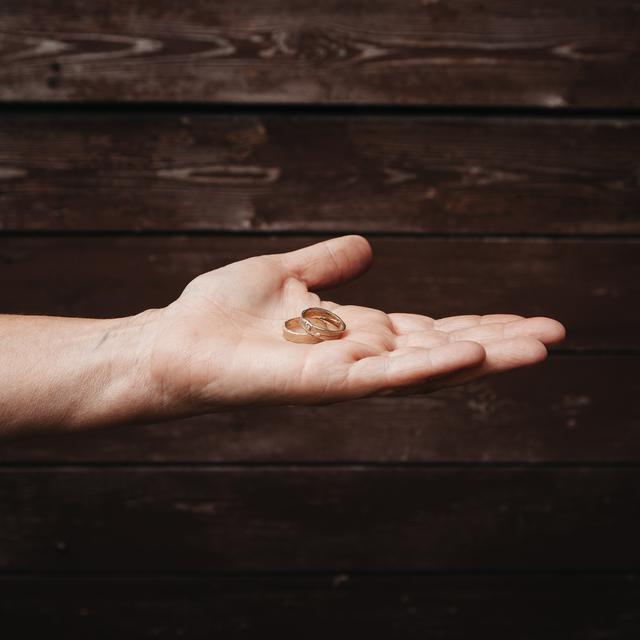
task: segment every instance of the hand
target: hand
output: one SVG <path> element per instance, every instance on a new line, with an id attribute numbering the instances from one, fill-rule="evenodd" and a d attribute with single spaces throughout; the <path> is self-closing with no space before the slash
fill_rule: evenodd
<path id="1" fill-rule="evenodd" d="M 416 314 L 387 313 L 371 308 L 337 304 L 321 299 L 314 291 L 345 282 L 362 274 L 371 264 L 371 248 L 361 236 L 345 236 L 326 241 L 293 252 L 249 258 L 199 276 L 189 283 L 178 299 L 160 311 L 151 354 L 152 378 L 161 390 L 168 415 L 184 415 L 218 410 L 236 405 L 259 404 L 327 403 L 374 395 L 434 390 L 541 361 L 547 356 L 546 346 L 564 339 L 564 327 L 556 321 L 548 318 L 524 318 L 515 315 L 459 316 L 436 320 Z M 282 323 L 311 305 L 335 310 L 347 323 L 347 332 L 341 339 L 311 344 L 290 343 L 282 338 Z"/>

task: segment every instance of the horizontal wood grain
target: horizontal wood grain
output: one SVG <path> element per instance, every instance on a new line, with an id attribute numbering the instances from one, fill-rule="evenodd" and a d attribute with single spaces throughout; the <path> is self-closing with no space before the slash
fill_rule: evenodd
<path id="1" fill-rule="evenodd" d="M 640 242 L 631 239 L 584 242 L 570 240 L 432 239 L 426 237 L 372 238 L 375 258 L 374 268 L 361 280 L 326 294 L 326 299 L 381 308 L 388 312 L 417 312 L 437 317 L 471 313 L 516 313 L 529 316 L 549 315 L 565 323 L 569 332 L 565 348 L 616 349 L 637 349 L 640 345 Z M 292 249 L 320 239 L 307 236 L 196 236 L 90 237 L 36 237 L 6 236 L 0 239 L 0 313 L 30 313 L 108 317 L 116 317 L 167 304 L 177 297 L 189 280 L 203 272 L 249 256 Z"/>
<path id="2" fill-rule="evenodd" d="M 640 406 L 632 400 L 640 396 L 639 358 L 620 356 L 594 356 L 572 357 L 554 356 L 542 365 L 425 396 L 397 398 L 378 398 L 322 407 L 271 407 L 251 408 L 144 426 L 127 427 L 6 442 L 0 448 L 0 462 L 134 463 L 199 463 L 374 462 L 378 463 L 423 462 L 527 462 L 640 462 Z"/>
<path id="3" fill-rule="evenodd" d="M 623 107 L 640 106 L 638 66 L 640 45 L 640 17 L 635 0 L 538 0 L 534 5 L 526 0 L 459 1 L 453 5 L 438 0 L 427 2 L 345 1 L 273 0 L 245 3 L 223 0 L 213 7 L 205 0 L 196 0 L 183 7 L 167 1 L 133 0 L 124 5 L 117 0 L 100 0 L 89 4 L 75 0 L 5 0 L 0 9 L 0 100 L 87 101 L 166 101 L 462 105 Z"/>
<path id="4" fill-rule="evenodd" d="M 640 633 L 640 584 L 635 576 L 457 576 L 423 575 L 357 576 L 338 574 L 318 577 L 268 576 L 152 579 L 0 579 L 0 612 L 5 632 L 12 636 L 57 635 L 68 639 L 163 638 L 209 639 L 218 632 L 230 638 L 245 637 L 247 633 L 279 635 L 284 627 L 289 634 L 310 639 L 360 637 L 364 635 L 409 638 L 438 637 L 463 640 L 476 636 L 508 640 L 583 640 L 587 638 L 636 639 Z"/>
<path id="5" fill-rule="evenodd" d="M 150 469 L 2 469 L 0 477 L 0 571 L 128 572 L 211 571 L 295 571 L 564 570 L 626 570 L 640 565 L 640 472 L 639 468 L 403 468 L 315 468 L 295 467 L 285 468 L 207 467 Z"/>
<path id="6" fill-rule="evenodd" d="M 640 148 L 640 120 L 383 116 L 270 115 L 185 113 L 33 112 L 6 112 L 0 119 L 0 230 L 112 230 L 341 231 L 412 231 L 446 233 L 620 234 L 640 232 L 640 188 L 637 165 Z"/>

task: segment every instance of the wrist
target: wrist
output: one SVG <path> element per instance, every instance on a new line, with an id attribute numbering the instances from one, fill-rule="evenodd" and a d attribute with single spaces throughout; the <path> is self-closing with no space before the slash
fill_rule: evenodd
<path id="1" fill-rule="evenodd" d="M 66 422 L 70 429 L 76 429 L 121 424 L 147 422 L 163 418 L 164 402 L 162 391 L 152 374 L 151 364 L 162 309 L 148 309 L 138 314 L 120 318 L 93 320 L 90 331 L 91 339 L 84 342 L 86 347 L 86 367 L 78 394 L 78 401 Z"/>

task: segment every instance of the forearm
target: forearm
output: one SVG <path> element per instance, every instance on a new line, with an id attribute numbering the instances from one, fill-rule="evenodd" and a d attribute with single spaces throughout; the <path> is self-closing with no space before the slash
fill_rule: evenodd
<path id="1" fill-rule="evenodd" d="M 149 362 L 154 335 L 155 309 L 131 317 L 110 319 L 65 318 L 61 317 L 0 315 L 0 437 L 40 431 L 62 431 L 144 421 L 161 415 L 161 399 L 151 377 Z"/>

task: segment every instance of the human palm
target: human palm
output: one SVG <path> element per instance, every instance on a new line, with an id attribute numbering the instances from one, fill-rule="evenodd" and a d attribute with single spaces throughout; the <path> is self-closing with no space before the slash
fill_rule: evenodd
<path id="1" fill-rule="evenodd" d="M 201 275 L 189 283 L 178 299 L 161 311 L 161 321 L 152 356 L 153 373 L 171 406 L 180 406 L 180 413 L 205 412 L 236 405 L 259 404 L 326 403 L 373 395 L 427 391 L 476 379 L 482 376 L 538 362 L 546 357 L 546 346 L 564 339 L 563 325 L 549 318 L 524 318 L 514 315 L 460 316 L 436 320 L 422 315 L 383 312 L 372 308 L 337 304 L 321 299 L 315 291 L 350 280 L 364 272 L 371 262 L 371 249 L 361 236 L 344 236 L 287 253 L 250 258 Z M 282 323 L 312 305 L 331 309 L 343 318 L 348 329 L 342 338 L 311 344 L 290 343 L 282 337 Z"/>

